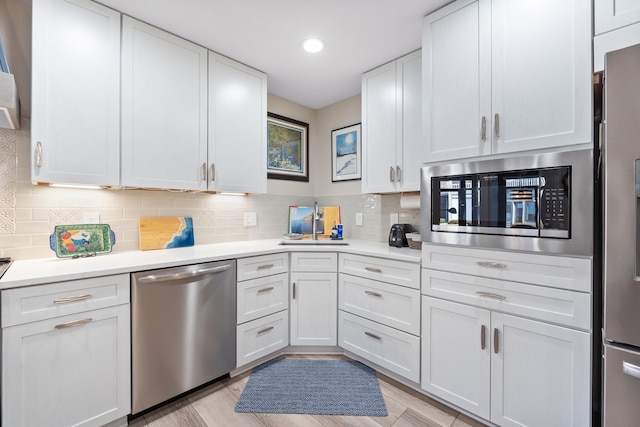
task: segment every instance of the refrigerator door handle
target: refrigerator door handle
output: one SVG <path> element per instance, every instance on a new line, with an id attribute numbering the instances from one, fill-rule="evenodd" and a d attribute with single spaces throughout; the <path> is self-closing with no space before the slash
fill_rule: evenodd
<path id="1" fill-rule="evenodd" d="M 623 373 L 624 373 L 630 376 L 640 379 L 640 366 L 634 365 L 628 362 L 623 361 L 622 368 L 623 366 Z"/>

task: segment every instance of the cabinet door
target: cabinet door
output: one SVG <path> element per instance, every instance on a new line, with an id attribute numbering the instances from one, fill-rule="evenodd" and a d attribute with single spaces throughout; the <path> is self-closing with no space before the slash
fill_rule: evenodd
<path id="1" fill-rule="evenodd" d="M 422 296 L 422 372 L 421 385 L 423 389 L 485 419 L 490 419 L 490 360 L 491 356 L 490 341 L 490 311 L 429 297 Z"/>
<path id="2" fill-rule="evenodd" d="M 215 191 L 254 193 L 267 193 L 266 150 L 267 78 L 265 74 L 209 51 L 209 107 L 208 188 Z"/>
<path id="3" fill-rule="evenodd" d="M 580 0 L 560 2 L 552 0 L 492 0 L 492 11 L 492 119 L 493 153 L 520 151 L 591 142 L 592 125 L 591 16 L 591 5 L 589 0 Z"/>
<path id="4" fill-rule="evenodd" d="M 491 406 L 491 421 L 501 426 L 590 426 L 590 395 L 590 334 L 566 328 L 499 313 L 492 313 Z"/>
<path id="5" fill-rule="evenodd" d="M 429 162 L 478 156 L 491 153 L 491 106 L 490 15 L 491 6 L 489 1 L 462 0 L 453 3 L 424 18 L 423 27 L 422 57 L 423 89 L 423 121 L 426 144 L 425 161 Z"/>
<path id="6" fill-rule="evenodd" d="M 290 345 L 316 345 L 335 346 L 337 342 L 337 273 L 291 273 L 290 335 Z"/>
<path id="7" fill-rule="evenodd" d="M 31 179 L 35 182 L 50 182 L 116 186 L 120 184 L 120 97 L 120 13 L 93 2 L 85 0 L 34 0 L 32 7 L 33 14 L 32 53 L 32 119 L 31 123 L 32 157 Z"/>
<path id="8" fill-rule="evenodd" d="M 424 144 L 422 134 L 422 60 L 421 51 L 416 51 L 397 60 L 397 88 L 398 98 L 397 119 L 400 124 L 397 128 L 398 133 L 396 139 L 398 143 L 396 147 L 396 158 L 398 162 L 396 173 L 396 191 L 420 191 L 420 169 L 424 155 Z"/>
<path id="9" fill-rule="evenodd" d="M 129 305 L 121 305 L 68 316 L 29 323 L 3 329 L 2 380 L 2 422 L 6 426 L 100 426 L 130 414 L 130 318 Z M 77 322 L 76 326 L 69 322 Z"/>
<path id="10" fill-rule="evenodd" d="M 613 30 L 618 29 L 636 23 L 640 22 L 640 3 L 636 0 L 594 0 L 594 34 L 597 35 Z"/>
<path id="11" fill-rule="evenodd" d="M 366 193 L 375 192 L 395 192 L 396 156 L 397 131 L 396 126 L 397 117 L 396 112 L 396 65 L 395 61 L 384 65 L 363 75 L 362 84 L 362 169 L 362 191 Z"/>
<path id="12" fill-rule="evenodd" d="M 122 65 L 122 185 L 140 187 L 193 190 L 206 190 L 207 148 L 207 50 L 201 47 L 124 15 L 123 20 Z"/>

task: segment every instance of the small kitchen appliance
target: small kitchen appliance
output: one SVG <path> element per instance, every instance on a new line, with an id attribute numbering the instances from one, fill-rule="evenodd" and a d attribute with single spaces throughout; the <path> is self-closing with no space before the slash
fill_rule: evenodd
<path id="1" fill-rule="evenodd" d="M 408 244 L 406 233 L 413 231 L 411 225 L 407 224 L 393 224 L 390 230 L 389 237 L 389 246 L 402 247 L 407 247 Z"/>

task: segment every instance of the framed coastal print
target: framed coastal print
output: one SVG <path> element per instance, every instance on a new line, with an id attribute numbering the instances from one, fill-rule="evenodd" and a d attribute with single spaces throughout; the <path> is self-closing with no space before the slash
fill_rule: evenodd
<path id="1" fill-rule="evenodd" d="M 332 153 L 331 157 L 332 163 L 332 182 L 361 179 L 361 124 L 355 124 L 353 125 L 338 129 L 332 131 Z"/>
<path id="2" fill-rule="evenodd" d="M 308 161 L 308 142 L 309 125 L 306 123 L 271 113 L 268 113 L 267 118 L 268 147 L 267 152 L 267 176 L 271 179 L 277 179 L 309 182 Z"/>

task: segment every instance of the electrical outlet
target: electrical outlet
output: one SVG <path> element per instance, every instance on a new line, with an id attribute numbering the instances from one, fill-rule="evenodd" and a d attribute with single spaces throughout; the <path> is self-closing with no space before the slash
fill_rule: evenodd
<path id="1" fill-rule="evenodd" d="M 363 224 L 363 213 L 356 213 L 356 215 L 355 224 L 358 226 L 362 226 Z"/>
<path id="2" fill-rule="evenodd" d="M 86 224 L 96 224 L 100 223 L 100 217 L 98 212 L 84 212 L 83 215 L 83 222 Z"/>
<path id="3" fill-rule="evenodd" d="M 256 226 L 257 224 L 257 214 L 254 212 L 247 212 L 245 213 L 244 214 L 244 226 Z"/>
<path id="4" fill-rule="evenodd" d="M 391 213 L 390 216 L 390 226 L 399 223 L 399 217 L 398 213 Z"/>

